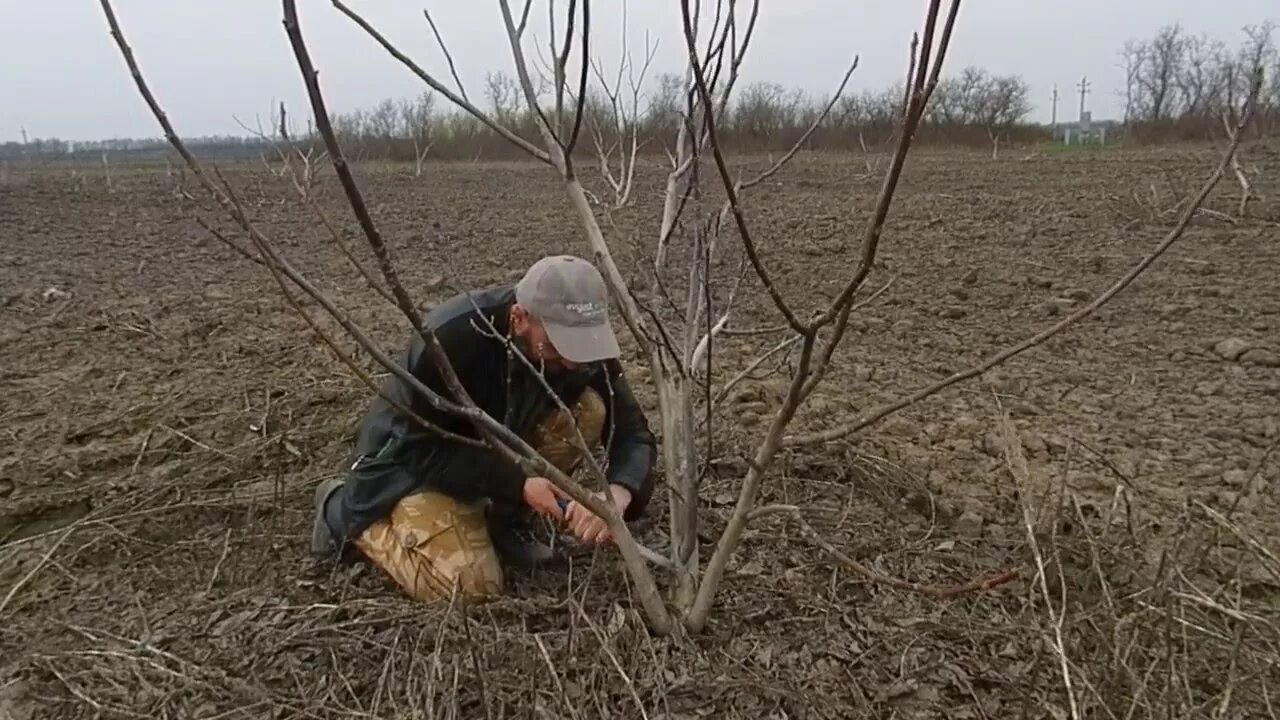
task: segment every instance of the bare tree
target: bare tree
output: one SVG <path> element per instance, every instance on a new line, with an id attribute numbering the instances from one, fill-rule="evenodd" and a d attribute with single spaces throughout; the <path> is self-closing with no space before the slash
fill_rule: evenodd
<path id="1" fill-rule="evenodd" d="M 401 103 L 400 108 L 403 126 L 412 141 L 414 157 L 415 177 L 421 177 L 425 159 L 435 142 L 434 95 L 429 91 L 425 91 L 412 101 L 406 100 Z"/>
<path id="2" fill-rule="evenodd" d="M 621 14 L 621 39 L 617 72 L 610 80 L 598 59 L 591 60 L 591 68 L 600 94 L 596 103 L 588 95 L 585 116 L 598 161 L 599 173 L 613 191 L 613 207 L 620 208 L 628 204 L 631 198 L 638 155 L 642 145 L 640 107 L 643 86 L 657 49 L 657 43 L 650 43 L 647 33 L 643 59 L 638 67 L 628 48 L 627 25 L 627 2 L 620 2 Z M 624 90 L 624 75 L 627 83 Z"/>
<path id="3" fill-rule="evenodd" d="M 1123 91 L 1124 97 L 1124 122 L 1128 125 L 1141 119 L 1141 108 L 1145 106 L 1145 97 L 1142 84 L 1138 81 L 1143 68 L 1146 50 L 1144 42 L 1132 39 L 1124 44 L 1121 51 L 1121 67 L 1124 73 L 1125 82 Z"/>
<path id="4" fill-rule="evenodd" d="M 655 77 L 655 89 L 649 94 L 644 119 L 645 128 L 651 132 L 674 132 L 683 114 L 685 91 L 683 77 L 674 73 L 661 73 Z"/>
<path id="5" fill-rule="evenodd" d="M 1178 69 L 1177 84 L 1181 99 L 1181 114 L 1193 118 L 1206 118 L 1220 103 L 1218 96 L 1222 88 L 1222 59 L 1225 53 L 1225 44 L 1202 35 L 1185 38 L 1182 61 Z"/>
<path id="6" fill-rule="evenodd" d="M 798 114 L 799 98 L 798 91 L 790 91 L 779 83 L 759 81 L 748 85 L 743 88 L 732 110 L 732 116 L 726 124 L 739 135 L 759 143 L 779 136 L 784 129 L 795 126 Z"/>
<path id="7" fill-rule="evenodd" d="M 304 41 L 293 0 L 283 0 L 285 28 L 307 90 L 318 131 L 326 143 L 337 176 L 397 308 L 418 335 L 446 381 L 447 393 L 438 393 L 418 382 L 290 263 L 245 212 L 233 188 L 189 153 L 146 85 L 107 0 L 100 0 L 118 45 L 139 90 L 172 143 L 209 194 L 248 237 L 250 249 L 217 235 L 242 255 L 265 267 L 293 306 L 342 361 L 375 391 L 379 388 L 294 298 L 297 290 L 308 294 L 385 368 L 410 384 L 434 408 L 469 421 L 477 437 L 451 435 L 401 408 L 430 431 L 447 434 L 454 442 L 485 445 L 528 473 L 543 475 L 607 522 L 649 623 L 659 633 L 681 625 L 695 633 L 705 627 L 729 563 L 751 521 L 774 511 L 801 517 L 802 508 L 757 505 L 772 462 L 783 446 L 819 442 L 856 431 L 953 384 L 978 375 L 1054 335 L 1101 306 L 1129 283 L 1180 237 L 1198 207 L 1221 176 L 1240 139 L 1237 134 L 1222 161 L 1176 229 L 1146 259 L 1082 311 L 979 365 L 877 410 L 855 423 L 811 436 L 787 436 L 787 427 L 827 374 L 854 312 L 890 287 L 864 294 L 913 140 L 938 82 L 961 3 L 952 0 L 944 18 L 940 0 L 931 0 L 899 108 L 895 150 L 839 295 L 812 307 L 788 298 L 793 289 L 778 286 L 752 232 L 747 201 L 750 189 L 779 172 L 833 107 L 856 65 L 856 59 L 821 114 L 789 152 L 759 175 L 735 178 L 719 134 L 756 22 L 760 4 L 720 3 L 705 14 L 687 0 L 681 2 L 688 82 L 657 243 L 684 250 L 690 262 L 682 280 L 660 263 L 653 265 L 662 302 L 655 307 L 627 286 L 577 175 L 573 157 L 582 129 L 591 25 L 589 0 L 570 7 L 563 44 L 554 50 L 563 59 L 579 44 L 581 76 L 568 78 L 565 61 L 556 61 L 552 82 L 553 108 L 542 103 L 521 42 L 528 13 L 516 17 L 507 0 L 498 0 L 523 101 L 543 143 L 540 149 L 451 91 L 445 96 L 551 168 L 562 186 L 594 260 L 599 264 L 657 388 L 670 511 L 671 552 L 663 557 L 641 548 L 615 511 L 547 462 L 523 440 L 473 404 L 398 277 L 391 255 L 369 212 L 330 121 L 315 68 Z M 716 276 L 717 260 L 725 245 L 722 229 L 735 234 L 754 282 L 762 288 L 781 322 L 780 328 L 738 329 L 767 339 L 761 356 L 795 352 L 784 398 L 755 444 L 730 517 L 702 562 L 699 491 L 710 458 L 699 450 L 698 430 L 710 437 L 719 403 L 735 380 L 712 391 L 717 333 L 734 331 L 730 318 L 742 275 Z M 1016 576 L 1012 571 L 946 588 L 932 588 L 886 578 L 854 563 L 843 563 L 871 580 L 942 597 L 986 588 Z M 333 4 L 439 93 L 444 86 L 410 60 L 340 0 Z M 706 194 L 696 190 L 701 177 L 717 177 L 726 197 L 723 205 L 706 206 Z M 649 564 L 669 571 L 673 592 L 664 600 Z M 593 460 L 588 467 L 593 482 L 603 484 L 603 471 Z M 571 91 L 578 100 L 571 112 L 561 102 Z"/>
<path id="8" fill-rule="evenodd" d="M 1275 41 L 1276 23 L 1268 21 L 1259 25 L 1248 25 L 1244 27 L 1245 39 L 1238 52 L 1236 63 L 1243 69 L 1235 75 L 1236 82 L 1231 84 L 1228 91 L 1233 98 L 1244 98 L 1248 94 L 1254 73 L 1261 73 L 1264 77 L 1264 90 L 1259 100 L 1259 114 L 1274 115 L 1280 112 L 1280 52 Z M 1234 107 L 1227 103 L 1225 110 L 1234 111 Z"/>
<path id="9" fill-rule="evenodd" d="M 238 124 L 271 150 L 279 163 L 279 168 L 274 168 L 264 152 L 260 154 L 261 160 L 271 174 L 277 177 L 287 177 L 303 201 L 308 198 L 316 180 L 318 167 L 327 157 L 327 151 L 317 151 L 310 122 L 306 135 L 299 137 L 293 128 L 285 103 L 281 102 L 271 108 L 269 116 L 271 132 L 263 130 L 260 118 L 254 128 L 236 119 Z"/>
<path id="10" fill-rule="evenodd" d="M 488 102 L 492 116 L 496 122 L 509 126 L 515 124 L 518 112 L 519 96 L 519 90 L 514 80 L 504 72 L 490 72 L 486 74 L 485 95 Z"/>
<path id="11" fill-rule="evenodd" d="M 1185 50 L 1185 43 L 1180 26 L 1175 24 L 1161 29 L 1148 45 L 1143 68 L 1138 77 L 1138 81 L 1143 87 L 1149 102 L 1146 114 L 1148 120 L 1159 121 L 1174 116 L 1176 97 L 1174 93 Z"/>
<path id="12" fill-rule="evenodd" d="M 1265 87 L 1268 66 L 1273 64 L 1280 72 L 1280 58 L 1273 40 L 1275 25 L 1269 22 L 1256 26 L 1251 25 L 1244 28 L 1245 40 L 1234 55 L 1224 51 L 1219 55 L 1218 85 L 1212 110 L 1219 118 L 1227 142 L 1237 142 L 1236 134 L 1248 131 L 1248 124 L 1240 131 L 1235 130 L 1240 120 L 1239 100 L 1251 96 L 1255 86 L 1259 87 L 1259 97 L 1255 104 L 1261 105 L 1261 112 L 1255 114 L 1260 122 L 1265 122 L 1267 113 L 1275 110 L 1269 105 L 1277 99 L 1262 93 L 1260 88 Z M 1231 168 L 1242 191 L 1236 212 L 1241 219 L 1247 217 L 1249 201 L 1258 198 L 1241 158 L 1242 153 L 1238 152 L 1232 157 Z M 1272 77 L 1273 86 L 1278 82 Z"/>
<path id="13" fill-rule="evenodd" d="M 285 104 L 281 101 L 279 113 L 279 131 L 280 143 L 276 146 L 277 153 L 281 155 L 295 189 L 303 200 L 309 200 L 317 176 L 318 164 L 323 163 L 327 156 L 327 151 L 322 149 L 317 152 L 312 124 L 308 122 L 307 134 L 299 137 L 288 122 Z"/>
<path id="14" fill-rule="evenodd" d="M 1030 97 L 1030 87 L 1024 79 L 1016 75 L 989 77 L 981 87 L 977 104 L 977 120 L 985 127 L 992 142 L 992 159 L 998 159 L 1001 138 L 1012 127 L 1023 120 L 1031 110 Z"/>

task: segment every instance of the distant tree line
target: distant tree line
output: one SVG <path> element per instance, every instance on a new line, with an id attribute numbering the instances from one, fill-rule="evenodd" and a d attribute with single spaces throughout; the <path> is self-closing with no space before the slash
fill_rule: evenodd
<path id="1" fill-rule="evenodd" d="M 902 107 L 905 89 L 901 84 L 881 90 L 846 94 L 838 98 L 825 118 L 818 122 L 832 97 L 816 96 L 772 82 L 754 82 L 737 89 L 718 129 L 723 143 L 740 151 L 777 151 L 789 148 L 817 121 L 817 128 L 805 143 L 808 150 L 872 150 L 889 140 Z M 371 109 L 340 114 L 333 118 L 335 130 L 352 155 L 365 159 L 412 160 L 426 150 L 432 158 L 463 159 L 518 157 L 521 153 L 471 115 L 451 107 L 440 108 L 433 94 L 425 93 L 411 100 L 386 100 Z M 1026 122 L 1031 109 L 1029 84 L 1018 75 L 997 75 L 972 67 L 939 82 L 928 122 L 917 135 L 922 143 L 989 145 L 1003 138 L 1018 140 L 1047 138 L 1048 129 Z M 671 142 L 687 102 L 683 76 L 660 73 L 647 93 L 595 85 L 589 89 L 584 105 L 584 126 L 595 143 L 582 141 L 577 151 L 585 156 L 632 137 L 642 152 L 660 153 Z M 503 73 L 490 73 L 485 84 L 483 102 L 477 102 L 494 120 L 529 138 L 537 137 L 536 119 L 524 106 L 514 79 Z"/>
<path id="2" fill-rule="evenodd" d="M 1205 35 L 1190 35 L 1177 24 L 1164 27 L 1150 38 L 1129 40 L 1121 49 L 1123 137 L 1142 142 L 1199 140 L 1222 133 L 1223 115 L 1238 107 L 1248 91 L 1254 67 L 1264 70 L 1264 87 L 1252 132 L 1273 135 L 1280 131 L 1280 58 L 1275 39 L 1275 23 L 1244 26 L 1242 40 L 1234 47 Z M 816 121 L 818 126 L 805 143 L 809 150 L 877 150 L 892 137 L 905 92 L 901 83 L 883 89 L 848 92 L 831 104 L 829 96 L 816 96 L 772 82 L 753 82 L 736 89 L 719 128 L 722 142 L 738 151 L 780 151 L 792 146 Z M 334 115 L 333 124 L 349 155 L 358 160 L 413 161 L 421 172 L 424 159 L 497 159 L 522 157 L 521 152 L 474 117 L 426 92 L 412 99 L 385 100 L 373 107 Z M 1032 108 L 1029 84 L 1018 74 L 1000 75 L 974 66 L 940 80 L 916 142 L 928 144 L 1000 147 L 1001 143 L 1037 142 L 1051 137 L 1051 128 L 1027 121 Z M 659 74 L 646 84 L 643 71 L 624 86 L 622 72 L 612 84 L 597 67 L 584 102 L 585 138 L 576 151 L 585 156 L 626 151 L 660 154 L 671 141 L 689 98 L 682 75 Z M 75 143 L 51 138 L 0 144 L 0 160 L 97 160 L 106 153 L 115 161 L 162 160 L 170 150 L 163 139 L 113 139 Z M 215 158 L 272 158 L 284 146 L 306 149 L 321 145 L 313 130 L 292 131 L 273 114 L 271 134 L 191 138 L 186 142 L 203 155 Z M 480 97 L 472 100 L 502 125 L 529 139 L 538 137 L 536 119 L 525 107 L 518 84 L 511 76 L 501 72 L 488 74 Z M 818 122 L 828 104 L 831 111 Z"/>
<path id="3" fill-rule="evenodd" d="M 169 144 L 164 138 L 118 138 L 90 141 L 67 141 L 56 138 L 36 138 L 24 143 L 10 141 L 0 144 L 0 160 L 63 160 L 71 162 L 99 161 L 104 154 L 116 161 L 129 161 L 164 160 L 172 150 Z M 255 157 L 270 145 L 261 138 L 225 135 L 185 138 L 185 142 L 202 156 L 217 158 L 234 158 Z"/>
<path id="4" fill-rule="evenodd" d="M 1144 141 L 1199 139 L 1223 132 L 1223 115 L 1239 107 L 1249 91 L 1256 67 L 1263 70 L 1263 86 L 1253 131 L 1269 136 L 1280 130 L 1280 58 L 1275 39 L 1275 23 L 1244 26 L 1242 40 L 1234 47 L 1205 35 L 1190 35 L 1177 24 L 1162 27 L 1152 38 L 1128 40 L 1120 53 L 1125 82 L 1123 87 L 1124 121 L 1130 137 Z"/>
<path id="5" fill-rule="evenodd" d="M 425 159 L 496 159 L 521 157 L 520 151 L 475 118 L 426 92 L 412 99 L 385 100 L 374 107 L 333 115 L 333 126 L 349 155 L 358 160 L 418 161 Z M 951 144 L 988 144 L 1003 138 L 1025 139 L 1042 137 L 1046 131 L 1025 121 L 1031 109 L 1029 85 L 1018 75 L 998 76 L 978 68 L 968 68 L 955 77 L 940 80 L 928 124 L 920 131 L 920 141 Z M 588 156 L 610 146 L 635 143 L 640 153 L 660 153 L 672 140 L 687 100 L 683 76 L 661 73 L 645 92 L 638 85 L 625 90 L 602 81 L 591 85 L 584 103 L 584 125 L 591 140 L 580 143 L 579 153 Z M 719 131 L 725 144 L 741 151 L 768 151 L 788 149 L 815 123 L 831 100 L 771 82 L 755 82 L 736 89 Z M 848 93 L 839 97 L 807 141 L 808 150 L 876 148 L 889 140 L 904 99 L 904 87 L 900 84 L 878 91 Z M 97 160 L 105 153 L 117 161 L 162 159 L 169 150 L 164 139 L 115 139 L 87 142 L 41 139 L 0 145 L 0 159 L 38 159 Z M 280 126 L 279 115 L 273 112 L 270 133 L 247 137 L 223 136 L 188 139 L 188 145 L 210 157 L 275 158 L 276 147 L 317 147 L 321 142 L 310 127 L 303 131 Z M 530 139 L 538 136 L 535 118 L 525 107 L 515 79 L 504 73 L 490 73 L 477 103 L 497 122 Z"/>

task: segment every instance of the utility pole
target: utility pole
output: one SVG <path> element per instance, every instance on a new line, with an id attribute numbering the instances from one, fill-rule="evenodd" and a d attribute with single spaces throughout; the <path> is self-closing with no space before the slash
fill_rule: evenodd
<path id="1" fill-rule="evenodd" d="M 1055 84 L 1052 91 L 1052 104 L 1051 127 L 1056 129 L 1057 106 L 1058 106 L 1059 96 L 1058 86 Z"/>
<path id="2" fill-rule="evenodd" d="M 23 145 L 28 144 L 28 135 L 24 126 L 20 128 L 22 139 Z"/>
<path id="3" fill-rule="evenodd" d="M 1083 78 L 1077 86 L 1080 92 L 1080 120 L 1083 121 L 1085 110 L 1086 97 L 1089 93 L 1091 85 L 1088 81 L 1087 76 Z"/>

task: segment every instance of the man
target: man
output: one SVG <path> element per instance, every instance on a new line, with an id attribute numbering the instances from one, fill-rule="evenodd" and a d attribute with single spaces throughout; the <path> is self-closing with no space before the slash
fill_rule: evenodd
<path id="1" fill-rule="evenodd" d="M 432 433 L 379 396 L 359 429 L 354 461 L 343 477 L 333 478 L 317 487 L 312 551 L 322 555 L 349 544 L 416 600 L 447 598 L 454 590 L 475 600 L 499 594 L 503 583 L 499 558 L 524 566 L 550 558 L 550 548 L 527 539 L 524 523 L 537 514 L 560 522 L 581 541 L 595 545 L 611 540 L 603 520 L 565 496 L 544 477 L 531 477 L 487 447 L 476 447 Z M 435 334 L 468 393 L 483 411 L 506 425 L 561 470 L 570 474 L 583 460 L 573 443 L 574 423 L 590 447 L 606 446 L 608 491 L 600 494 L 628 521 L 642 514 L 652 494 L 655 440 L 621 370 L 619 345 L 608 320 L 608 293 L 602 276 L 590 262 L 573 256 L 551 256 L 536 262 L 516 285 L 459 295 L 427 313 L 423 321 Z M 472 438 L 479 437 L 469 422 L 435 410 L 411 386 L 393 375 L 383 389 L 384 394 L 443 430 Z M 416 334 L 403 363 L 408 372 L 446 399 L 452 396 Z M 573 415 L 572 423 L 546 389 L 549 385 Z"/>

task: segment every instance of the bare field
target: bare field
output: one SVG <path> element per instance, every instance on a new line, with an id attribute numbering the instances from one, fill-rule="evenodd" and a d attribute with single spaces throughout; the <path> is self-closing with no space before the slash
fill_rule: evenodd
<path id="1" fill-rule="evenodd" d="M 196 212 L 230 232 L 219 211 L 182 199 L 163 169 L 117 169 L 109 190 L 100 168 L 4 170 L 0 184 L 0 717 L 706 717 L 1071 717 L 1065 674 L 1081 717 L 1264 717 L 1280 703 L 1280 522 L 1280 249 L 1280 153 L 1255 146 L 1247 157 L 1263 200 L 1239 223 L 1219 215 L 1196 218 L 1183 241 L 1092 318 L 976 381 L 947 390 L 848 440 L 788 450 L 775 465 L 762 501 L 801 505 L 831 543 L 885 574 L 945 584 L 1020 567 L 1024 580 L 943 603 L 867 582 L 843 569 L 777 515 L 751 526 L 704 636 L 649 638 L 611 553 L 575 550 L 556 568 L 510 576 L 510 599 L 472 609 L 413 606 L 363 567 L 316 565 L 306 554 L 312 487 L 341 466 L 370 393 L 307 329 L 267 274 L 207 235 L 194 221 Z M 1164 211 L 1198 186 L 1217 158 L 1210 148 L 1006 154 L 1002 159 L 922 149 L 912 156 L 868 287 L 893 286 L 860 314 L 818 396 L 796 421 L 795 434 L 829 427 L 954 372 L 1049 325 L 1101 292 L 1156 245 L 1175 219 Z M 447 287 L 509 282 L 545 252 L 586 252 L 561 188 L 535 164 L 432 164 L 420 179 L 408 167 L 364 166 L 357 173 L 407 286 L 424 305 L 444 298 Z M 750 223 L 780 289 L 803 311 L 824 306 L 854 271 L 863 221 L 879 184 L 860 156 L 808 155 L 749 196 Z M 257 164 L 225 169 L 265 231 L 296 264 L 397 355 L 408 336 L 394 309 L 368 288 L 286 184 Z M 714 462 L 703 503 L 710 541 L 728 516 L 739 476 L 784 386 L 767 376 L 736 392 L 711 433 Z M 655 165 L 640 177 L 636 205 L 613 213 L 618 263 L 651 298 L 645 260 L 656 235 L 663 176 Z M 363 258 L 368 253 L 331 174 L 322 176 L 315 195 Z M 734 374 L 774 338 L 734 337 L 721 344 L 717 382 Z M 748 280 L 735 326 L 775 325 L 767 297 Z M 1020 484 L 1006 466 L 1001 407 L 1016 426 L 1028 469 Z M 1046 579 L 1042 587 L 1022 517 L 1023 500 L 1049 519 L 1036 527 Z M 639 539 L 664 548 L 665 502 L 657 498 Z M 1208 206 L 1234 215 L 1238 187 L 1228 174 Z M 726 229 L 721 272 L 737 268 L 740 242 Z M 658 424 L 641 360 L 632 376 Z M 1060 618 L 1066 663 L 1054 648 L 1054 618 Z"/>

